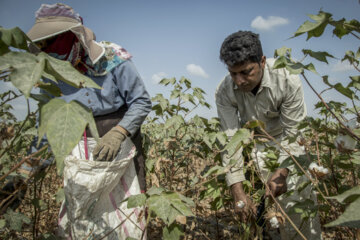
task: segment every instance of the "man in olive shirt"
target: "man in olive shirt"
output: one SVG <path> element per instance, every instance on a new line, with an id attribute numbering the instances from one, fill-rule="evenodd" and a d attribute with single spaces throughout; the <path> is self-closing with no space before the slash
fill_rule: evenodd
<path id="1" fill-rule="evenodd" d="M 239 31 L 228 36 L 221 45 L 220 58 L 227 66 L 229 73 L 220 83 L 216 92 L 216 103 L 222 129 L 230 139 L 246 122 L 253 120 L 259 120 L 265 123 L 265 130 L 281 143 L 286 136 L 297 133 L 296 125 L 306 117 L 306 109 L 301 81 L 298 75 L 290 75 L 286 69 L 272 69 L 274 60 L 268 60 L 263 56 L 261 44 L 258 35 L 248 31 Z M 293 200 L 301 201 L 304 194 L 307 199 L 311 192 L 310 188 L 299 194 L 295 193 L 290 197 L 279 196 L 289 189 L 295 189 L 298 184 L 304 180 L 294 176 L 288 179 L 289 169 L 285 168 L 278 168 L 271 175 L 264 166 L 265 157 L 256 159 L 263 178 L 267 179 L 268 186 L 265 197 L 272 195 L 279 198 L 286 211 L 290 208 L 289 204 Z M 244 192 L 242 183 L 245 179 L 243 170 L 244 162 L 241 148 L 232 158 L 238 161 L 226 175 L 226 181 L 231 190 L 234 201 L 234 207 L 243 222 L 247 221 L 251 215 L 256 213 L 256 207 L 248 195 Z M 321 232 L 319 222 L 317 217 L 304 224 L 300 231 L 309 239 L 321 239 Z M 281 239 L 291 238 L 297 233 L 288 223 L 280 227 Z M 285 146 L 292 154 L 297 156 L 304 153 L 303 149 L 297 143 Z M 284 150 L 280 148 L 279 164 L 289 156 Z M 301 221 L 300 216 L 290 216 L 300 229 Z M 223 154 L 223 164 L 228 165 L 230 161 L 229 156 Z M 264 146 L 257 146 L 254 153 L 263 151 Z M 237 203 L 243 201 L 244 207 L 239 207 Z"/>

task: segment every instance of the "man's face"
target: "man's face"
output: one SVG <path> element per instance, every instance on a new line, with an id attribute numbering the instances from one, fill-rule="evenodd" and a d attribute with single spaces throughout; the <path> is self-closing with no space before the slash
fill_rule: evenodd
<path id="1" fill-rule="evenodd" d="M 267 57 L 263 56 L 260 62 L 260 64 L 258 63 L 249 62 L 242 64 L 235 65 L 231 67 L 228 67 L 229 72 L 234 82 L 239 88 L 241 91 L 248 92 L 252 91 L 258 84 L 260 84 L 261 80 L 263 76 L 263 71 L 265 66 L 266 58 Z"/>

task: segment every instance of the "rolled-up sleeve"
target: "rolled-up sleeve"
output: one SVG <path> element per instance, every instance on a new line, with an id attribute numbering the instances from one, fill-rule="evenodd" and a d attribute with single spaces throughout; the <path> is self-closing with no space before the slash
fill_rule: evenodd
<path id="1" fill-rule="evenodd" d="M 120 93 L 120 95 L 124 100 L 128 108 L 128 110 L 122 120 L 117 124 L 126 129 L 132 136 L 138 130 L 148 114 L 151 110 L 152 105 L 149 94 L 146 90 L 144 83 L 134 65 L 131 61 L 126 61 L 120 65 L 114 70 L 115 81 Z"/>

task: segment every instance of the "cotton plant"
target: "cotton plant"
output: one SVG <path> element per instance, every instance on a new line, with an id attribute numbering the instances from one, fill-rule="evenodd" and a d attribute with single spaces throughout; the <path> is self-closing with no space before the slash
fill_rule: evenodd
<path id="1" fill-rule="evenodd" d="M 353 138 L 348 135 L 341 133 L 339 133 L 334 142 L 335 145 L 337 149 L 341 152 L 353 151 L 355 149 L 357 141 Z M 360 125 L 357 121 L 356 119 L 352 119 L 345 124 L 348 128 L 352 130 L 359 129 Z"/>

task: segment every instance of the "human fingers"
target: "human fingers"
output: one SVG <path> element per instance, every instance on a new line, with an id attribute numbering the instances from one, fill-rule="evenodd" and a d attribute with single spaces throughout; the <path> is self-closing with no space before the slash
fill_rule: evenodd
<path id="1" fill-rule="evenodd" d="M 109 154 L 109 148 L 106 146 L 104 146 L 101 150 L 96 160 L 99 161 L 107 161 L 107 157 Z"/>
<path id="2" fill-rule="evenodd" d="M 100 152 L 103 147 L 103 145 L 101 144 L 97 144 L 94 149 L 92 153 L 95 160 L 97 158 Z"/>

